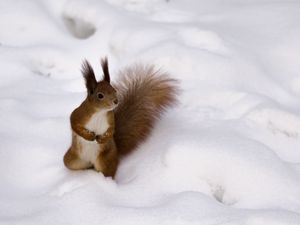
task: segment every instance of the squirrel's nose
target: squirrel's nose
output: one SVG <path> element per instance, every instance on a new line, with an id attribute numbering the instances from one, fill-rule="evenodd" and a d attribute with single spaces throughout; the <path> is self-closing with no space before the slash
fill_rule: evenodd
<path id="1" fill-rule="evenodd" d="M 112 102 L 117 105 L 118 103 L 118 99 L 116 99 Z"/>

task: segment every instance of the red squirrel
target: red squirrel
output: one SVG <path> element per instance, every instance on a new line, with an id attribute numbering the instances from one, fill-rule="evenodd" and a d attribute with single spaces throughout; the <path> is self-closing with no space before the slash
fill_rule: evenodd
<path id="1" fill-rule="evenodd" d="M 71 114 L 70 119 L 72 131 L 72 142 L 70 147 L 64 157 L 64 163 L 67 168 L 74 170 L 93 168 L 97 171 L 102 173 L 106 176 L 114 177 L 117 169 L 119 158 L 124 155 L 132 151 L 149 136 L 155 123 L 160 117 L 161 113 L 168 107 L 176 104 L 177 85 L 177 81 L 171 78 L 166 74 L 155 70 L 153 66 L 135 66 L 124 71 L 118 84 L 111 86 L 110 77 L 107 58 L 101 61 L 104 77 L 97 82 L 93 69 L 88 61 L 84 61 L 82 67 L 82 73 L 85 80 L 87 91 L 87 96 L 80 106 L 75 109 Z"/>

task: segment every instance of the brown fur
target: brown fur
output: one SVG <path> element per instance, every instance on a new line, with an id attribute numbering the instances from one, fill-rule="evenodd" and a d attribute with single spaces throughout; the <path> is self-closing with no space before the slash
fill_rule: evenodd
<path id="1" fill-rule="evenodd" d="M 101 60 L 101 64 L 104 75 L 104 80 L 108 82 L 109 84 L 110 82 L 110 76 L 109 74 L 108 61 L 106 56 L 105 58 Z"/>
<path id="2" fill-rule="evenodd" d="M 139 65 L 127 69 L 121 73 L 121 79 L 116 86 L 118 93 L 119 105 L 115 111 L 116 122 L 115 139 L 117 147 L 119 153 L 123 155 L 128 153 L 135 149 L 142 142 L 148 137 L 155 123 L 160 117 L 161 113 L 168 107 L 174 105 L 176 102 L 177 86 L 177 81 L 173 79 L 169 78 L 168 74 L 160 72 L 159 70 L 155 70 L 154 66 L 146 66 Z"/>
<path id="3" fill-rule="evenodd" d="M 87 97 L 81 105 L 72 112 L 70 119 L 72 131 L 72 143 L 64 157 L 64 164 L 70 169 L 74 170 L 85 169 L 93 167 L 96 171 L 101 172 L 106 176 L 111 176 L 113 177 L 116 171 L 118 162 L 118 155 L 113 137 L 115 128 L 115 122 L 113 109 L 116 104 L 117 99 L 115 90 L 109 83 L 110 81 L 108 69 L 107 59 L 103 59 L 102 63 L 104 75 L 103 80 L 97 82 L 92 68 L 88 62 L 84 60 L 82 71 L 86 83 L 87 91 Z M 99 110 L 104 110 L 108 112 L 103 114 L 109 126 L 107 130 L 101 135 L 87 129 L 86 127 L 93 115 L 99 112 Z M 86 150 L 79 138 L 83 138 L 86 140 L 91 142 L 96 141 L 99 152 L 94 162 L 88 161 L 81 157 L 81 153 Z M 102 94 L 103 98 L 99 99 L 98 94 Z"/>
<path id="4" fill-rule="evenodd" d="M 121 74 L 122 78 L 116 87 L 118 94 L 110 84 L 110 81 L 107 58 L 102 61 L 102 67 L 104 76 L 102 81 L 97 82 L 92 68 L 87 61 L 84 62 L 82 72 L 86 82 L 87 92 L 87 97 L 81 105 L 72 112 L 70 119 L 72 130 L 72 142 L 71 146 L 64 157 L 64 162 L 67 167 L 74 170 L 91 168 L 92 166 L 97 171 L 101 172 L 106 176 L 114 176 L 117 168 L 119 157 L 133 150 L 148 137 L 155 123 L 160 117 L 161 113 L 168 107 L 172 105 L 176 102 L 176 81 L 169 78 L 167 74 L 155 70 L 153 66 L 137 66 L 126 70 Z M 92 117 L 100 109 L 108 109 L 105 118 L 109 125 L 108 129 L 102 134 L 97 134 L 87 129 L 87 125 Z M 80 154 L 85 150 L 80 138 L 83 138 L 88 141 L 97 141 L 99 149 L 99 153 L 93 163 L 82 159 Z M 115 110 L 110 110 L 118 103 L 116 95 L 118 95 L 119 105 Z M 99 99 L 99 93 L 104 97 Z"/>
<path id="5" fill-rule="evenodd" d="M 95 77 L 95 75 L 93 69 L 87 60 L 84 60 L 82 66 L 82 70 L 81 70 L 85 80 L 86 87 L 88 91 L 88 94 L 92 94 L 89 92 L 92 92 L 95 88 L 97 85 L 97 81 Z"/>

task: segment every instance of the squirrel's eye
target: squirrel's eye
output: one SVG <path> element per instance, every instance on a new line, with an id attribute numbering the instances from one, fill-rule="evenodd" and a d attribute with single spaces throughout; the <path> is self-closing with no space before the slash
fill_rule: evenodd
<path id="1" fill-rule="evenodd" d="M 98 93 L 98 98 L 101 99 L 105 96 L 104 95 L 100 93 Z"/>

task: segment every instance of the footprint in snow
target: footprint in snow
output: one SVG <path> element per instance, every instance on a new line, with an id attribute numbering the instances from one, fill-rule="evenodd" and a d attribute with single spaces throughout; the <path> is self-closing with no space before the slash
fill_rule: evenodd
<path id="1" fill-rule="evenodd" d="M 76 38 L 81 39 L 86 39 L 92 36 L 96 31 L 96 29 L 94 25 L 80 18 L 73 17 L 66 15 L 64 15 L 63 18 L 64 23 L 71 35 Z"/>
<path id="2" fill-rule="evenodd" d="M 261 109 L 256 109 L 252 111 L 246 115 L 246 119 L 261 125 L 273 133 L 274 135 L 279 134 L 283 135 L 289 138 L 297 138 L 299 137 L 300 129 L 300 120 L 297 116 L 285 111 L 279 109 L 267 108 L 263 108 Z"/>
<path id="3" fill-rule="evenodd" d="M 226 198 L 224 197 L 225 193 L 225 190 L 223 186 L 216 184 L 210 184 L 212 193 L 214 198 L 219 202 L 226 205 L 232 205 L 236 203 L 236 200 L 228 198 Z"/>
<path id="4" fill-rule="evenodd" d="M 47 57 L 47 58 L 36 59 L 32 59 L 29 66 L 30 66 L 31 71 L 35 74 L 39 76 L 48 77 L 55 75 L 55 76 L 57 75 L 65 72 L 65 70 L 63 67 L 56 65 L 58 64 L 51 59 Z"/>

